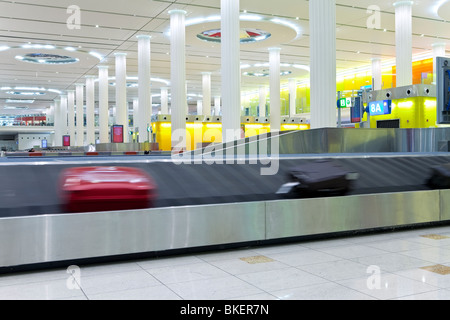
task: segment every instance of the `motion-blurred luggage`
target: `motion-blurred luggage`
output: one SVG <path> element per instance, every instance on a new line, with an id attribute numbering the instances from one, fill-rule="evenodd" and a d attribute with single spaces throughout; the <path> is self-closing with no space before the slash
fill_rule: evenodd
<path id="1" fill-rule="evenodd" d="M 435 166 L 431 168 L 431 175 L 428 181 L 428 185 L 432 188 L 437 189 L 450 189 L 450 163 L 446 164 L 440 165 L 439 166 Z"/>
<path id="2" fill-rule="evenodd" d="M 126 210 L 152 208 L 156 195 L 157 188 L 151 177 L 140 169 L 124 167 L 78 167 L 64 170 L 61 175 L 61 195 L 65 212 L 71 213 L 78 212 L 92 212 L 105 211 Z"/>
<path id="3" fill-rule="evenodd" d="M 351 189 L 352 183 L 354 180 L 358 179 L 359 174 L 346 168 L 339 164 L 333 161 L 321 160 L 294 167 L 290 172 L 290 182 L 282 186 L 278 192 L 278 194 L 292 195 L 298 194 L 309 195 L 344 195 Z"/>

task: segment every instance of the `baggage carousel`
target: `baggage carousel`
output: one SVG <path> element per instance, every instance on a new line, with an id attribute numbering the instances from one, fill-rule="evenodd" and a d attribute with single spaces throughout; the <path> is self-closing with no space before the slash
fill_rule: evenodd
<path id="1" fill-rule="evenodd" d="M 11 158 L 0 160 L 0 174 L 2 181 L 0 196 L 0 273 L 32 269 L 173 254 L 212 249 L 246 246 L 318 238 L 446 223 L 450 220 L 450 190 L 431 190 L 426 183 L 432 167 L 450 162 L 450 153 L 432 149 L 424 152 L 391 152 L 312 153 L 297 154 L 290 152 L 253 159 L 246 150 L 244 156 L 237 154 L 223 163 L 207 163 L 192 154 L 192 163 L 178 163 L 169 156 L 87 157 L 41 159 Z M 125 166 L 139 168 L 150 174 L 158 187 L 158 198 L 154 208 L 149 209 L 71 214 L 63 212 L 58 188 L 59 174 L 67 167 L 94 166 Z M 360 174 L 351 191 L 346 196 L 287 199 L 276 191 L 287 182 L 290 168 L 319 159 L 330 159 Z M 260 171 L 276 160 L 278 172 L 272 175 L 262 175 Z"/>

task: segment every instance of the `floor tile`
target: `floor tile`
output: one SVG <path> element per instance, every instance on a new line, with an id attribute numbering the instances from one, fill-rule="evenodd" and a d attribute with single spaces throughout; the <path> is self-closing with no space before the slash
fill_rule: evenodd
<path id="1" fill-rule="evenodd" d="M 393 300 L 417 300 L 421 301 L 428 300 L 434 301 L 439 300 L 450 300 L 450 290 L 440 289 L 439 290 L 422 293 L 410 295 L 395 299 Z"/>
<path id="2" fill-rule="evenodd" d="M 281 300 L 351 300 L 377 300 L 373 297 L 365 294 L 343 286 L 335 283 L 324 283 L 311 286 L 290 289 L 277 291 L 272 293 L 277 296 Z"/>
<path id="3" fill-rule="evenodd" d="M 418 281 L 432 285 L 439 288 L 443 288 L 450 289 L 450 275 L 442 275 L 437 273 L 431 272 L 421 268 L 414 268 L 412 269 L 395 272 L 395 274 Z"/>
<path id="4" fill-rule="evenodd" d="M 421 269 L 441 275 L 447 276 L 450 275 L 450 267 L 442 265 L 434 265 L 432 266 L 426 267 L 422 267 Z"/>
<path id="5" fill-rule="evenodd" d="M 437 247 L 433 247 L 429 248 L 425 248 L 406 251 L 405 251 L 400 254 L 407 256 L 413 257 L 424 260 L 429 261 L 436 264 L 440 264 L 448 262 L 450 262 L 450 250 L 445 248 Z"/>
<path id="6" fill-rule="evenodd" d="M 240 249 L 220 251 L 215 252 L 211 252 L 200 254 L 197 255 L 198 258 L 204 261 L 208 262 L 212 262 L 220 260 L 239 259 L 243 257 L 248 257 L 261 255 L 253 248 L 249 248 L 251 249 Z"/>
<path id="7" fill-rule="evenodd" d="M 367 266 L 353 261 L 347 260 L 340 260 L 336 261 L 332 261 L 323 263 L 315 264 L 311 264 L 303 266 L 296 267 L 301 270 L 305 271 L 330 281 L 334 281 L 341 280 L 364 277 L 368 275 L 368 270 Z"/>
<path id="8" fill-rule="evenodd" d="M 300 287 L 327 282 L 327 280 L 296 268 L 289 267 L 289 268 L 243 274 L 237 275 L 237 277 L 265 291 L 270 293 L 274 291 L 290 288 Z"/>
<path id="9" fill-rule="evenodd" d="M 257 254 L 262 255 L 281 253 L 293 251 L 299 251 L 297 250 L 307 249 L 304 244 L 305 243 L 299 242 L 301 243 L 291 243 L 285 244 L 275 245 L 256 247 L 252 248 L 252 251 L 256 252 Z"/>
<path id="10" fill-rule="evenodd" d="M 151 268 L 146 271 L 164 284 L 169 284 L 173 283 L 189 281 L 207 279 L 222 277 L 225 277 L 229 275 L 228 273 L 210 264 L 202 262 L 204 263 L 199 263 L 184 265 L 178 265 L 166 267 L 158 268 Z"/>
<path id="11" fill-rule="evenodd" d="M 239 259 L 249 264 L 258 264 L 274 262 L 274 260 L 270 258 L 263 256 L 255 256 L 251 257 L 247 257 L 241 258 Z"/>
<path id="12" fill-rule="evenodd" d="M 301 243 L 301 246 L 306 248 L 313 249 L 327 248 L 331 247 L 335 247 L 343 245 L 350 245 L 354 243 L 352 242 L 347 239 L 338 238 L 336 239 L 328 239 L 322 240 L 308 241 L 304 243 Z"/>
<path id="13" fill-rule="evenodd" d="M 181 298 L 172 291 L 163 285 L 140 288 L 116 291 L 98 294 L 92 294 L 88 295 L 90 300 L 181 300 Z"/>
<path id="14" fill-rule="evenodd" d="M 275 260 L 269 261 L 265 263 L 255 263 L 251 264 L 241 259 L 252 258 L 250 257 L 245 257 L 243 258 L 239 258 L 223 260 L 216 260 L 209 263 L 213 265 L 230 274 L 235 275 L 250 273 L 265 271 L 281 269 L 288 267 L 288 265 Z"/>
<path id="15" fill-rule="evenodd" d="M 39 271 L 16 273 L 0 275 L 0 287 L 5 286 L 24 284 L 36 282 L 48 281 L 62 279 L 68 279 L 71 274 L 67 273 L 67 269 L 63 268 L 65 269 Z"/>
<path id="16" fill-rule="evenodd" d="M 385 240 L 372 242 L 365 244 L 369 247 L 375 248 L 389 252 L 400 252 L 418 249 L 430 248 L 432 246 L 402 239 L 388 239 L 390 240 Z"/>
<path id="17" fill-rule="evenodd" d="M 421 237 L 430 239 L 435 240 L 440 240 L 449 239 L 450 237 L 442 235 L 436 234 L 428 234 L 424 235 L 421 235 Z"/>
<path id="18" fill-rule="evenodd" d="M 227 276 L 227 277 L 203 280 L 190 281 L 166 285 L 174 292 L 183 299 L 188 300 L 216 300 L 233 299 L 239 297 L 265 293 L 263 291 L 248 283 L 233 276 Z"/>
<path id="19" fill-rule="evenodd" d="M 125 290 L 160 285 L 161 283 L 143 269 L 138 271 L 122 272 L 118 273 L 104 274 L 95 276 L 81 277 L 81 281 L 80 286 L 87 296 L 97 294 Z"/>
<path id="20" fill-rule="evenodd" d="M 383 272 L 392 272 L 410 269 L 413 268 L 418 268 L 430 265 L 430 261 L 419 259 L 414 257 L 401 254 L 393 253 L 388 253 L 386 254 L 373 256 L 354 258 L 350 260 L 364 265 L 368 267 L 372 266 L 376 266 Z"/>
<path id="21" fill-rule="evenodd" d="M 315 250 L 309 249 L 302 250 L 287 252 L 289 253 L 267 254 L 268 257 L 280 262 L 286 264 L 290 266 L 298 266 L 332 261 L 341 260 L 342 258 L 322 252 Z"/>
<path id="22" fill-rule="evenodd" d="M 141 268 L 137 263 L 133 262 L 121 262 L 117 263 L 107 263 L 101 264 L 85 265 L 75 266 L 79 267 L 79 271 L 81 276 L 92 276 L 97 275 L 108 274 L 117 272 L 121 272 L 136 271 L 141 270 Z"/>
<path id="23" fill-rule="evenodd" d="M 321 248 L 316 250 L 338 257 L 348 259 L 368 256 L 378 255 L 386 253 L 386 251 L 378 249 L 369 246 L 363 245 L 351 244 L 349 245 L 343 245 L 335 247 Z"/>
<path id="24" fill-rule="evenodd" d="M 52 280 L 37 282 L 32 282 L 25 284 L 5 286 L 0 287 L 0 300 L 46 300 L 69 299 L 78 297 L 82 298 L 86 297 L 81 290 L 69 288 L 67 285 L 66 279 L 60 279 L 58 280 Z"/>
<path id="25" fill-rule="evenodd" d="M 243 300 L 252 301 L 250 300 L 257 301 L 265 301 L 276 300 L 280 300 L 280 299 L 273 295 L 268 293 L 259 293 L 261 294 L 257 294 L 245 296 L 234 297 L 232 300 L 236 300 L 239 301 Z"/>
<path id="26" fill-rule="evenodd" d="M 158 268 L 170 266 L 191 264 L 204 262 L 195 256 L 186 255 L 186 256 L 173 256 L 159 258 L 149 259 L 137 261 L 137 265 L 144 269 Z"/>
<path id="27" fill-rule="evenodd" d="M 418 281 L 406 278 L 395 274 L 387 273 L 382 273 L 380 277 L 379 281 L 373 281 L 368 277 L 347 280 L 337 281 L 337 283 L 370 296 L 383 300 L 399 298 L 411 295 L 434 291 L 438 289 L 434 286 Z"/>

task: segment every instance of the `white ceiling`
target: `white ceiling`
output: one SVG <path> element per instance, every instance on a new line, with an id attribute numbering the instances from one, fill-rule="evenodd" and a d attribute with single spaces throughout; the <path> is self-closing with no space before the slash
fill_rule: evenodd
<path id="1" fill-rule="evenodd" d="M 109 65 L 109 76 L 115 76 L 114 52 L 127 52 L 127 75 L 136 77 L 138 73 L 137 48 L 136 35 L 143 34 L 151 35 L 151 60 L 152 77 L 170 81 L 170 42 L 167 34 L 170 23 L 168 11 L 172 9 L 182 9 L 187 11 L 187 20 L 220 15 L 220 0 L 38 0 L 24 0 L 12 1 L 0 0 L 0 48 L 7 45 L 10 49 L 0 52 L 0 87 L 36 87 L 61 90 L 73 90 L 76 83 L 85 83 L 85 75 L 98 75 L 97 65 Z M 309 29 L 307 0 L 241 0 L 241 10 L 251 14 L 258 14 L 266 19 L 262 22 L 242 22 L 242 27 L 256 27 L 272 33 L 271 39 L 257 44 L 242 44 L 241 63 L 251 65 L 268 62 L 269 57 L 268 48 L 275 45 L 281 48 L 281 63 L 309 66 Z M 374 4 L 374 0 L 337 0 L 337 72 L 369 65 L 372 57 L 380 57 L 386 60 L 395 58 L 395 21 L 393 1 L 384 0 L 375 2 L 381 10 L 380 29 L 367 29 L 367 21 L 371 14 L 367 9 Z M 201 94 L 201 73 L 207 71 L 212 72 L 212 95 L 220 95 L 221 69 L 220 46 L 204 42 L 196 38 L 198 32 L 221 27 L 219 22 L 211 22 L 187 27 L 187 66 L 188 93 Z M 450 0 L 415 0 L 413 8 L 413 53 L 418 54 L 431 51 L 433 43 L 440 42 L 450 43 L 450 16 Z M 44 53 L 68 55 L 79 59 L 79 63 L 64 65 L 39 65 L 16 60 L 16 56 L 29 53 Z M 66 11 L 73 4 L 81 9 L 81 29 L 70 29 L 66 23 L 71 15 Z M 37 110 L 49 106 L 59 94 L 47 91 L 34 103 L 27 106 Z M 254 78 L 242 76 L 242 91 L 250 91 L 268 83 L 268 79 Z M 292 29 L 266 20 L 278 18 L 300 26 L 301 36 L 297 38 Z M 309 76 L 306 71 L 289 68 L 296 73 L 282 78 L 283 83 L 291 77 L 301 79 Z M 0 114 L 17 111 L 2 110 L 6 103 L 5 98 L 14 98 L 3 90 L 0 94 Z M 25 49 L 21 47 L 26 44 L 52 45 L 58 49 L 31 48 Z M 152 82 L 152 93 L 157 94 L 164 83 Z M 137 89 L 128 89 L 129 102 L 137 96 Z M 92 50 L 106 57 L 103 62 L 89 54 Z M 114 90 L 111 86 L 110 94 L 111 104 L 114 103 Z M 65 51 L 66 46 L 76 48 L 77 52 Z M 248 69 L 253 72 L 258 68 Z"/>

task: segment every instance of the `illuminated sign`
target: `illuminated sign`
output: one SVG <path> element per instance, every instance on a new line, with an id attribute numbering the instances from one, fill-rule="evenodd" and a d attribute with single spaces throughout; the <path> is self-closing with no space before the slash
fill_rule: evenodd
<path id="1" fill-rule="evenodd" d="M 369 105 L 369 112 L 371 116 L 384 115 L 391 114 L 391 107 L 392 101 L 390 100 L 385 100 L 383 101 L 378 101 L 370 102 Z"/>
<path id="2" fill-rule="evenodd" d="M 112 143 L 123 143 L 124 141 L 124 139 L 123 134 L 124 134 L 123 130 L 123 125 L 114 125 L 111 127 Z"/>
<path id="3" fill-rule="evenodd" d="M 63 146 L 67 147 L 70 146 L 70 136 L 68 135 L 64 135 L 63 138 Z"/>
<path id="4" fill-rule="evenodd" d="M 350 98 L 342 98 L 337 101 L 337 107 L 340 108 L 348 108 L 352 107 L 352 99 Z"/>

